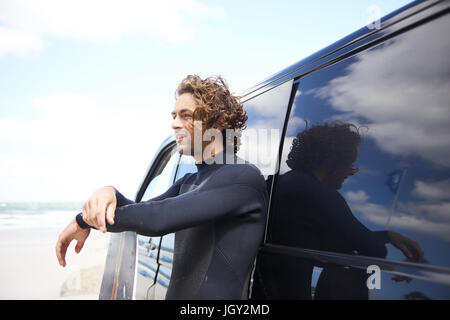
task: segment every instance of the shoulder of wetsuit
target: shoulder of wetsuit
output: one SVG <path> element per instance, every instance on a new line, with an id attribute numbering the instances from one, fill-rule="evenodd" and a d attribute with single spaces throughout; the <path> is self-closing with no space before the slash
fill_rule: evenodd
<path id="1" fill-rule="evenodd" d="M 234 184 L 243 184 L 248 185 L 254 188 L 263 192 L 266 190 L 266 183 L 264 178 L 261 172 L 254 164 L 247 163 L 237 164 L 233 164 L 225 165 L 214 173 L 213 181 L 219 183 L 224 182 Z"/>
<path id="2" fill-rule="evenodd" d="M 278 184 L 279 192 L 283 194 L 294 194 L 298 195 L 300 191 L 301 195 L 307 195 L 319 193 L 323 193 L 323 184 L 314 177 L 299 170 L 292 170 L 280 175 L 278 178 Z"/>
<path id="3" fill-rule="evenodd" d="M 190 178 L 191 177 L 193 176 L 197 173 L 189 173 L 189 172 L 185 174 L 181 177 L 177 179 L 174 183 L 174 184 L 181 183 L 179 184 L 186 183 Z"/>

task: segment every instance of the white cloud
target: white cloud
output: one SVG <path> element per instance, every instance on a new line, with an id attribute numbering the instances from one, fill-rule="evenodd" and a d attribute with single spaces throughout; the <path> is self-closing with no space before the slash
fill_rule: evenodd
<path id="1" fill-rule="evenodd" d="M 144 33 L 151 37 L 159 38 L 172 42 L 189 41 L 194 37 L 195 28 L 187 23 L 185 17 L 190 16 L 197 18 L 203 17 L 224 18 L 225 14 L 221 7 L 207 5 L 195 0 L 162 1 L 158 0 L 130 0 L 126 1 L 110 0 L 78 0 L 74 1 L 46 0 L 37 1 L 29 0 L 17 0 L 13 1 L 0 1 L 0 23 L 7 27 L 0 34 L 0 54 L 15 53 L 25 54 L 26 52 L 42 49 L 42 37 L 69 37 L 81 40 L 92 40 L 118 41 L 123 34 L 130 32 Z"/>
<path id="2" fill-rule="evenodd" d="M 287 164 L 286 162 L 288 158 L 288 156 L 291 150 L 293 142 L 295 137 L 292 137 L 286 136 L 284 140 L 283 147 L 282 151 L 283 150 L 281 159 L 280 168 L 280 174 L 283 174 L 291 170 Z"/>
<path id="3" fill-rule="evenodd" d="M 253 110 L 257 115 L 269 118 L 273 117 L 279 119 L 284 119 L 285 115 L 285 111 L 287 106 L 289 102 L 290 95 L 292 88 L 292 81 L 289 81 L 265 93 L 250 100 L 245 103 L 245 109 Z"/>
<path id="4" fill-rule="evenodd" d="M 0 187 L 0 199 L 7 201 L 27 200 L 32 201 L 42 201 L 67 200 L 80 201 L 85 199 L 97 188 L 104 185 L 114 185 L 132 199 L 156 150 L 164 138 L 171 134 L 168 108 L 151 108 L 145 105 L 126 109 L 112 105 L 106 105 L 87 97 L 71 92 L 58 92 L 46 97 L 34 99 L 33 103 L 40 113 L 40 117 L 32 120 L 16 119 L 0 119 L 0 178 L 3 182 Z M 167 118 L 167 122 L 153 120 Z M 153 101 L 154 105 L 158 105 L 158 101 Z"/>
<path id="5" fill-rule="evenodd" d="M 244 109 L 248 111 L 251 116 L 250 120 L 247 124 L 247 129 L 242 132 L 242 145 L 237 155 L 258 166 L 263 175 L 273 175 L 278 169 L 277 158 L 286 110 L 289 102 L 290 93 L 292 88 L 292 80 L 281 85 L 262 95 L 256 97 L 244 103 Z"/>
<path id="6" fill-rule="evenodd" d="M 316 96 L 328 100 L 334 109 L 348 113 L 339 119 L 363 117 L 367 120 L 368 136 L 375 140 L 380 149 L 395 155 L 404 156 L 416 155 L 435 164 L 450 167 L 450 135 L 449 98 L 450 84 L 448 76 L 448 53 L 450 49 L 448 41 L 443 41 L 450 26 L 449 19 L 440 19 L 431 24 L 427 24 L 387 42 L 387 44 L 356 56 L 357 61 L 350 64 L 345 75 L 334 79 L 326 86 L 315 91 Z M 422 63 L 424 57 L 434 63 Z"/>
<path id="7" fill-rule="evenodd" d="M 450 202 L 446 201 L 434 201 L 438 200 L 434 195 L 419 193 L 412 191 L 418 195 L 428 197 L 426 201 L 421 201 L 399 202 L 392 213 L 389 226 L 390 230 L 409 230 L 420 233 L 426 234 L 433 237 L 438 237 L 450 243 Z M 367 220 L 384 228 L 391 213 L 388 206 L 384 206 L 367 201 L 369 197 L 364 190 L 358 190 L 356 191 L 349 191 L 345 193 L 345 197 L 354 213 L 359 213 L 363 219 Z M 445 183 L 445 180 L 437 183 L 434 185 Z"/>
<path id="8" fill-rule="evenodd" d="M 259 168 L 262 174 L 266 176 L 275 174 L 277 170 L 277 156 L 279 148 L 281 136 L 281 130 L 275 129 L 268 130 L 264 128 L 249 127 L 242 132 L 241 141 L 242 145 L 241 145 L 237 155 L 255 165 Z"/>
<path id="9" fill-rule="evenodd" d="M 0 57 L 8 53 L 11 53 L 23 56 L 31 52 L 41 50 L 43 47 L 43 43 L 39 36 L 32 33 L 27 33 L 16 29 L 6 28 L 0 26 Z"/>
<path id="10" fill-rule="evenodd" d="M 423 219 L 424 217 L 428 221 L 439 223 L 446 223 L 450 224 L 450 202 L 446 201 L 436 202 L 432 203 L 428 202 L 414 202 L 400 203 L 398 207 L 401 210 L 408 213 L 408 215 Z"/>

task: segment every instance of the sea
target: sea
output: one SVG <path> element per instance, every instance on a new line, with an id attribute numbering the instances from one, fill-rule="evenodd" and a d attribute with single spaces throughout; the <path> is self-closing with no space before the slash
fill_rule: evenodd
<path id="1" fill-rule="evenodd" d="M 0 232 L 5 231 L 25 230 L 36 229 L 60 229 L 65 227 L 82 209 L 83 202 L 0 202 Z"/>

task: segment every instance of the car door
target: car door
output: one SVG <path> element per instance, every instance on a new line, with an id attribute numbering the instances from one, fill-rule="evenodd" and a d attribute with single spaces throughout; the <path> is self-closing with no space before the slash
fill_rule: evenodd
<path id="1" fill-rule="evenodd" d="M 163 237 L 149 237 L 141 235 L 137 235 L 138 250 L 137 261 L 138 263 L 137 268 L 135 288 L 135 299 L 156 299 L 161 298 L 157 289 L 156 291 L 156 285 L 158 281 L 158 273 L 165 273 L 163 268 L 161 268 L 159 261 L 165 261 L 166 253 L 164 253 L 164 258 L 158 259 L 161 250 L 165 251 L 167 238 Z M 155 160 L 138 194 L 140 201 L 145 201 L 155 197 L 163 193 L 173 184 L 176 174 L 179 158 L 179 154 L 177 153 L 175 143 L 171 142 L 162 148 L 155 157 Z"/>

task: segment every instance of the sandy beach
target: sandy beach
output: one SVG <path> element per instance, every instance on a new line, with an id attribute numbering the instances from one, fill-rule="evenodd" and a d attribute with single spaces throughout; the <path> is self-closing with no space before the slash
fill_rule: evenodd
<path id="1" fill-rule="evenodd" d="M 56 243 L 60 230 L 23 230 L 19 231 L 6 231 L 0 232 L 0 299 L 98 299 L 110 235 L 101 233 L 93 229 L 81 252 L 77 255 L 74 250 L 75 241 L 69 246 L 66 257 L 67 264 L 65 269 L 58 264 L 55 253 Z"/>

